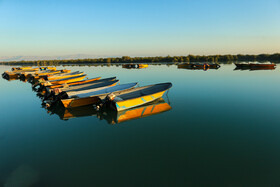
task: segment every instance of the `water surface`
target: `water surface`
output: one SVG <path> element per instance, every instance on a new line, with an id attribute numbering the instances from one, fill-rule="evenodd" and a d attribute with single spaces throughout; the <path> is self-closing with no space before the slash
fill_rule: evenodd
<path id="1" fill-rule="evenodd" d="M 151 65 L 145 69 L 124 69 L 120 66 L 97 66 L 66 66 L 61 68 L 84 71 L 91 77 L 103 76 L 103 78 L 117 76 L 121 83 L 138 82 L 141 86 L 163 82 L 172 82 L 173 86 L 164 98 L 165 102 L 170 105 L 172 109 L 162 113 L 113 125 L 104 120 L 99 119 L 96 115 L 79 117 L 63 120 L 56 114 L 50 115 L 41 105 L 41 101 L 32 90 L 30 84 L 16 80 L 11 82 L 0 78 L 0 120 L 0 186 L 11 184 L 19 184 L 19 186 L 137 186 L 270 186 L 276 186 L 280 184 L 280 102 L 279 98 L 280 90 L 279 82 L 280 78 L 279 69 L 263 71 L 233 71 L 235 65 L 222 65 L 220 69 L 207 71 L 197 70 L 177 69 L 177 65 Z M 0 66 L 0 73 L 10 70 L 11 66 Z"/>

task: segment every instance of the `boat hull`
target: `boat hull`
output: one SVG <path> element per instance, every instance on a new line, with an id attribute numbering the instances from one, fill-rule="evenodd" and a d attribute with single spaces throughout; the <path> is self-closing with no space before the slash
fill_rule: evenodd
<path id="1" fill-rule="evenodd" d="M 167 90 L 163 91 L 149 95 L 136 98 L 123 101 L 120 101 L 116 102 L 116 107 L 117 111 L 121 111 L 129 109 L 143 105 L 147 103 L 153 102 L 154 101 L 162 97 L 166 91 Z"/>
<path id="2" fill-rule="evenodd" d="M 82 97 L 66 99 L 61 99 L 61 101 L 64 107 L 66 108 L 70 108 L 89 105 L 100 103 L 102 99 L 103 99 L 108 95 L 106 94 L 113 93 L 120 94 L 128 90 L 130 90 L 134 88 L 137 84 L 137 83 L 128 84 L 124 86 L 124 85 L 113 86 L 117 83 L 114 83 L 114 85 L 107 86 L 102 88 L 99 88 L 95 89 L 95 93 L 94 91 L 86 96 L 80 95 Z M 125 87 L 120 87 L 123 86 Z"/>

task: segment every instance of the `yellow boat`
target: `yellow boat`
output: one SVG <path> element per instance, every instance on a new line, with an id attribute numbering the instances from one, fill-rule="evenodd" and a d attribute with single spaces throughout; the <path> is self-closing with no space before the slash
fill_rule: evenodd
<path id="1" fill-rule="evenodd" d="M 83 106 L 88 105 L 97 104 L 101 102 L 101 100 L 106 98 L 107 94 L 112 93 L 121 93 L 134 88 L 137 84 L 138 83 L 131 83 L 119 85 L 115 84 L 119 81 L 109 81 L 106 83 L 102 83 L 98 85 L 96 85 L 96 88 L 90 89 L 83 93 L 83 91 L 79 92 L 62 92 L 57 96 L 55 100 L 48 104 L 52 105 L 58 101 L 62 101 L 61 102 L 65 108 L 71 108 Z"/>
<path id="2" fill-rule="evenodd" d="M 52 67 L 46 66 L 48 67 L 40 67 L 41 70 L 49 70 L 56 71 L 58 69 L 56 67 Z"/>
<path id="3" fill-rule="evenodd" d="M 72 71 L 70 70 L 57 70 L 53 71 L 49 71 L 40 73 L 41 72 L 36 72 L 33 76 L 32 73 L 29 77 L 29 78 L 34 77 L 34 79 L 38 79 L 49 75 L 52 75 L 64 73 L 69 73 Z"/>
<path id="4" fill-rule="evenodd" d="M 34 68 L 30 67 L 14 67 L 10 69 L 13 71 L 20 70 L 29 70 Z"/>
<path id="5" fill-rule="evenodd" d="M 39 68 L 34 68 L 32 69 L 22 70 L 6 71 L 2 74 L 2 77 L 5 78 L 19 78 L 20 74 L 30 72 L 34 72 L 39 70 Z"/>
<path id="6" fill-rule="evenodd" d="M 63 73 L 55 75 L 47 75 L 47 79 L 48 81 L 52 81 L 54 80 L 67 78 L 83 75 L 84 73 L 85 72 L 75 71 L 77 72 L 67 73 Z"/>
<path id="7" fill-rule="evenodd" d="M 40 79 L 42 78 L 43 79 L 47 80 L 48 78 L 48 76 L 58 75 L 62 75 L 60 76 L 67 74 L 71 72 L 71 70 L 58 70 L 56 71 L 52 71 L 48 73 L 45 73 L 41 74 L 38 72 L 39 74 L 38 75 L 34 74 L 35 75 L 30 75 L 29 79 L 28 77 L 29 82 L 34 83 Z"/>
<path id="8" fill-rule="evenodd" d="M 123 92 L 119 94 L 112 94 L 107 96 L 105 101 L 103 107 L 108 108 L 110 108 L 119 111 L 125 110 L 139 106 L 156 100 L 162 97 L 164 93 L 172 87 L 172 83 L 163 83 L 159 84 L 151 85 L 148 86 L 140 87 Z"/>
<path id="9" fill-rule="evenodd" d="M 77 81 L 69 83 L 67 83 L 67 86 L 69 86 L 83 84 L 93 82 L 101 79 L 101 77 L 97 77 L 97 78 L 82 80 L 83 81 Z M 59 85 L 55 85 L 47 86 L 51 89 L 58 88 L 62 88 L 66 85 L 65 84 L 61 84 Z"/>
<path id="10" fill-rule="evenodd" d="M 148 66 L 148 64 L 138 64 L 138 68 L 140 69 L 149 67 Z"/>
<path id="11" fill-rule="evenodd" d="M 40 76 L 48 75 L 49 73 L 49 75 L 53 74 L 60 73 L 63 71 L 61 70 L 40 70 L 42 71 L 28 72 L 21 73 L 20 77 L 23 79 L 30 79 L 32 77 L 36 77 L 40 78 Z"/>
<path id="12" fill-rule="evenodd" d="M 40 83 L 44 86 L 51 85 L 59 85 L 69 83 L 83 80 L 86 76 L 86 74 L 80 73 L 82 74 L 78 74 L 73 76 L 65 76 L 64 78 L 51 80 L 51 81 L 44 82 Z"/>
<path id="13" fill-rule="evenodd" d="M 65 70 L 58 70 L 46 72 L 40 73 L 41 72 L 34 73 L 36 74 L 32 76 L 36 79 L 38 79 L 42 77 L 50 75 L 51 77 L 51 75 L 62 74 L 63 76 L 63 73 L 70 73 L 71 71 L 72 70 L 68 70 L 64 69 Z"/>

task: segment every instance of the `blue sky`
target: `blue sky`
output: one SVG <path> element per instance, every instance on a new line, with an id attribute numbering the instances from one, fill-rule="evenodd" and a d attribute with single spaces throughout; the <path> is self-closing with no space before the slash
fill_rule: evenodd
<path id="1" fill-rule="evenodd" d="M 252 54 L 280 52 L 280 0 L 170 0 L 98 0 L 25 0 L 0 0 L 0 56 L 29 55 L 34 55 L 38 56 L 45 55 L 49 56 L 56 55 L 85 54 L 108 56 L 121 56 L 125 55 L 136 56 L 156 56 L 197 54 L 201 55 L 214 54 L 229 54 L 248 53 Z"/>

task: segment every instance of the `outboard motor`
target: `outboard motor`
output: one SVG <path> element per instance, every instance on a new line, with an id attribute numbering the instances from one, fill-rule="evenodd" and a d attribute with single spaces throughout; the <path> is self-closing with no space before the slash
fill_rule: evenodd
<path id="1" fill-rule="evenodd" d="M 101 103 L 96 104 L 95 108 L 96 110 L 105 109 L 111 109 L 116 110 L 115 100 L 116 96 L 112 93 L 110 94 L 109 94 L 101 101 L 99 102 Z"/>
<path id="2" fill-rule="evenodd" d="M 58 101 L 64 99 L 68 99 L 69 98 L 66 92 L 64 91 L 60 93 L 56 96 L 54 98 L 52 101 L 48 102 L 47 102 L 46 106 L 47 104 L 47 107 L 50 107 L 57 103 Z"/>
<path id="3" fill-rule="evenodd" d="M 43 101 L 48 100 L 54 100 L 55 98 L 56 97 L 61 93 L 63 92 L 58 88 L 56 88 L 52 90 L 51 93 L 47 94 L 46 93 Z"/>

